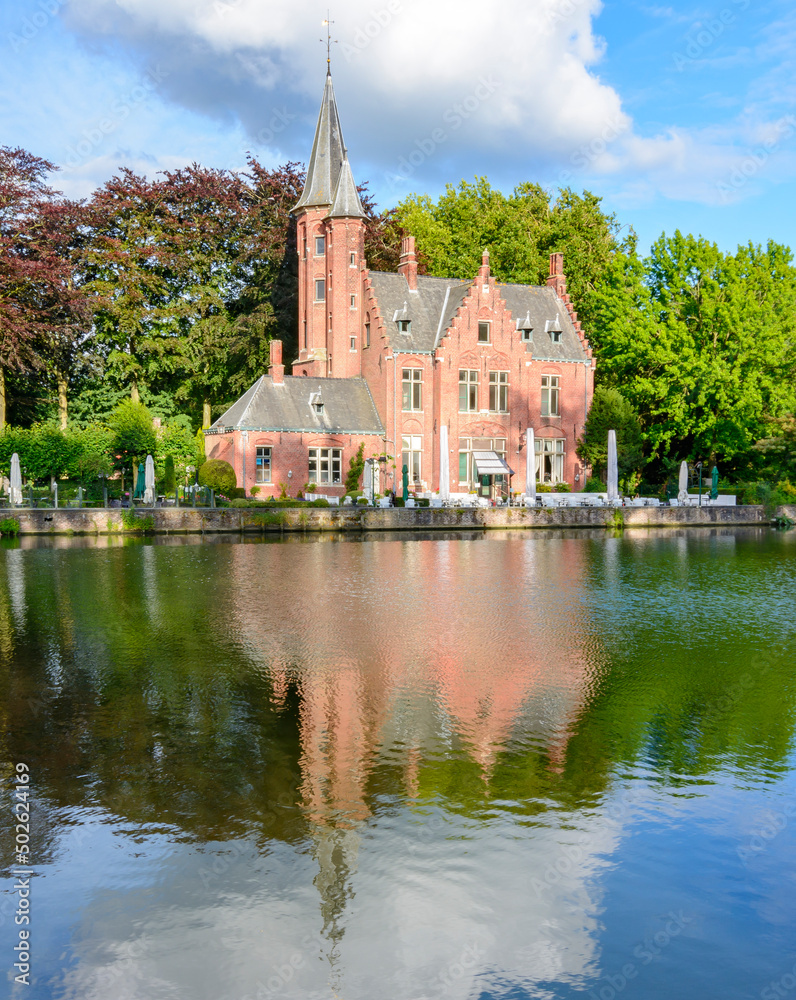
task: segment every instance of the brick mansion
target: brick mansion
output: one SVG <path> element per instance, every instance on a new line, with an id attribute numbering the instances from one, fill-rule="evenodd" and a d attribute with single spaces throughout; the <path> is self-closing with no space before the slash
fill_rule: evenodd
<path id="1" fill-rule="evenodd" d="M 293 211 L 297 222 L 299 353 L 286 375 L 281 342 L 272 342 L 269 370 L 205 432 L 206 455 L 228 461 L 247 492 L 257 485 L 261 498 L 279 494 L 283 483 L 293 497 L 308 482 L 321 494 L 343 496 L 346 471 L 362 443 L 379 491 L 401 488 L 401 468 L 406 464 L 412 491 L 438 491 L 445 448 L 451 493 L 496 493 L 512 489 L 524 491 L 527 430 L 534 429 L 537 481 L 582 487 L 585 475 L 575 453 L 593 394 L 595 360 L 566 290 L 562 253 L 552 253 L 546 287 L 500 283 L 493 278 L 486 250 L 477 275 L 449 279 L 419 275 L 413 237 L 404 237 L 398 273 L 371 272 L 364 257 L 365 217 L 344 144 L 331 77 L 328 73 L 304 189 Z"/>

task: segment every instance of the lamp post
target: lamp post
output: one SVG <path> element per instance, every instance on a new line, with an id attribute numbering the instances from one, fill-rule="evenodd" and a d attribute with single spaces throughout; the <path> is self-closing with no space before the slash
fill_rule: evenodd
<path id="1" fill-rule="evenodd" d="M 701 508 L 702 481 L 702 469 L 703 463 L 700 461 L 696 463 L 695 467 L 699 472 L 699 500 L 698 504 Z"/>

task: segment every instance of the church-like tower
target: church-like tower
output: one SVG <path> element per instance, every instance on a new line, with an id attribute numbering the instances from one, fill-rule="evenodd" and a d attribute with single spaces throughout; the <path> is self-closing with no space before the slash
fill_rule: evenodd
<path id="1" fill-rule="evenodd" d="M 293 365 L 293 374 L 320 377 L 353 377 L 361 374 L 362 288 L 362 270 L 364 266 L 364 246 L 365 216 L 347 157 L 330 73 L 328 71 L 303 193 L 293 210 L 297 221 L 297 248 L 299 259 L 299 358 Z"/>

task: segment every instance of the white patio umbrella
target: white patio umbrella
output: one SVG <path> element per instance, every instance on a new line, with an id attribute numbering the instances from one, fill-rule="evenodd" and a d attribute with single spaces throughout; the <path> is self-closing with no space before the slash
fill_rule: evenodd
<path id="1" fill-rule="evenodd" d="M 145 465 L 145 480 L 144 503 L 147 505 L 154 505 L 155 499 L 155 469 L 153 457 L 147 454 Z"/>
<path id="2" fill-rule="evenodd" d="M 681 463 L 679 474 L 678 495 L 678 500 L 683 501 L 687 501 L 688 491 L 688 478 L 689 480 L 688 465 L 684 459 Z"/>
<path id="3" fill-rule="evenodd" d="M 526 495 L 536 502 L 536 468 L 535 437 L 534 430 L 529 427 L 526 433 L 526 486 L 525 491 Z"/>
<path id="4" fill-rule="evenodd" d="M 442 424 L 440 428 L 440 459 L 439 482 L 439 495 L 442 500 L 448 500 L 450 495 L 450 480 L 448 432 L 448 425 Z"/>
<path id="5" fill-rule="evenodd" d="M 22 502 L 22 484 L 20 462 L 18 453 L 14 452 L 11 458 L 9 498 L 11 505 L 20 505 Z"/>
<path id="6" fill-rule="evenodd" d="M 607 495 L 609 500 L 618 498 L 619 494 L 618 483 L 618 465 L 617 450 L 616 433 L 613 429 L 608 431 L 607 481 Z"/>

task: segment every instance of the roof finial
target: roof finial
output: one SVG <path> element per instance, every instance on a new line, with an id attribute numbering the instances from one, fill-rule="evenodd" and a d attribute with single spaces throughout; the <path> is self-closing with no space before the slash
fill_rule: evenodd
<path id="1" fill-rule="evenodd" d="M 331 76 L 330 69 L 330 48 L 332 41 L 330 35 L 330 27 L 334 22 L 330 18 L 330 13 L 327 9 L 327 19 L 322 22 L 323 25 L 327 27 L 327 39 L 325 40 L 327 45 L 327 76 Z M 323 42 L 324 38 L 319 41 Z"/>

